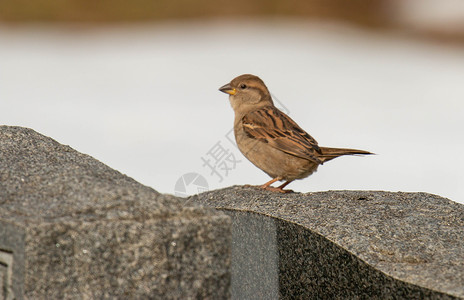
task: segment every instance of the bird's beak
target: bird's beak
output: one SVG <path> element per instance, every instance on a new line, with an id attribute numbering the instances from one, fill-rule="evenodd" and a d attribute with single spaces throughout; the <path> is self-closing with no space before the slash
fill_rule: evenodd
<path id="1" fill-rule="evenodd" d="M 219 88 L 219 91 L 226 93 L 230 95 L 234 95 L 236 93 L 236 89 L 231 87 L 229 83 Z"/>

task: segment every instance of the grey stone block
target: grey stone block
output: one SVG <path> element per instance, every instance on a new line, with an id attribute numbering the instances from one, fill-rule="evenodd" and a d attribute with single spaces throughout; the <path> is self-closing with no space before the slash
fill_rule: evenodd
<path id="1" fill-rule="evenodd" d="M 0 125 L 0 296 L 20 299 L 73 299 L 132 298 L 193 299 L 199 298 L 220 299 L 229 297 L 230 273 L 230 219 L 224 214 L 212 209 L 187 206 L 186 200 L 159 193 L 110 168 L 89 156 L 80 153 L 30 129 Z"/>
<path id="2" fill-rule="evenodd" d="M 255 289 L 265 294 L 268 299 L 464 299 L 464 206 L 441 197 L 425 193 L 413 193 L 370 191 L 334 191 L 310 193 L 277 194 L 250 187 L 232 187 L 221 190 L 207 192 L 191 198 L 193 202 L 223 210 L 232 217 L 232 299 L 241 299 L 244 292 L 240 287 L 245 285 L 245 292 Z M 252 278 L 254 283 L 243 282 L 241 278 Z M 264 299 L 258 296 L 246 299 Z M 263 255 L 270 258 L 262 259 Z"/>
<path id="3" fill-rule="evenodd" d="M 234 243 L 231 250 L 233 259 L 233 263 L 231 267 L 232 280 L 231 287 L 231 293 L 234 299 L 265 299 L 267 300 L 278 299 L 279 295 L 279 257 L 277 243 L 277 230 L 275 222 L 270 218 L 259 215 L 251 217 L 246 213 L 234 213 L 228 212 L 232 217 L 233 221 L 232 234 Z"/>

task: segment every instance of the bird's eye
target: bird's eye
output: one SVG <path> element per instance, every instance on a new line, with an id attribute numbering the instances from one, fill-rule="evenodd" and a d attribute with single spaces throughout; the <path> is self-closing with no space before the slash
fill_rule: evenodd
<path id="1" fill-rule="evenodd" d="M 246 84 L 241 84 L 240 87 L 241 89 L 245 89 L 247 87 Z"/>

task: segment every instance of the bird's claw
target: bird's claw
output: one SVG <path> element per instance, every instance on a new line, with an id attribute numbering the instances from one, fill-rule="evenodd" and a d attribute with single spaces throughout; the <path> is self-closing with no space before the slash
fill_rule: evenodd
<path id="1" fill-rule="evenodd" d="M 291 190 L 287 189 L 288 190 L 281 189 L 283 188 L 268 186 L 258 186 L 262 189 L 267 190 L 272 192 L 285 193 L 292 193 L 295 191 Z"/>

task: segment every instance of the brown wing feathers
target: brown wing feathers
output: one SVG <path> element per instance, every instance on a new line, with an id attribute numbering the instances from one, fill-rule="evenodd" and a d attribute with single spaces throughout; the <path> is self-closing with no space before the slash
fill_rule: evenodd
<path id="1" fill-rule="evenodd" d="M 354 155 L 358 154 L 365 155 L 373 153 L 363 150 L 339 148 L 319 147 L 315 139 L 302 129 L 289 117 L 272 106 L 268 106 L 249 113 L 243 117 L 242 122 L 243 127 L 248 136 L 269 144 L 271 146 L 292 155 L 313 161 L 321 164 L 334 158 L 344 155 Z"/>
<path id="2" fill-rule="evenodd" d="M 322 153 L 315 139 L 298 126 L 293 120 L 272 106 L 268 106 L 249 113 L 243 117 L 242 122 L 243 127 L 246 133 L 251 137 L 267 143 L 271 146 L 290 154 L 317 162 L 322 163 L 323 161 L 317 155 Z"/>

